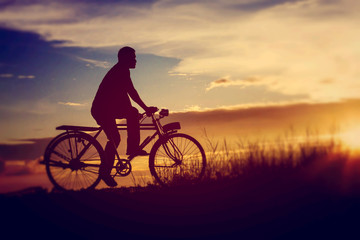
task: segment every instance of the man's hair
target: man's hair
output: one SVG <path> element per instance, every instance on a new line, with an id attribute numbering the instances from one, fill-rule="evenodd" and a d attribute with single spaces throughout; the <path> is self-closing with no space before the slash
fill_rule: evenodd
<path id="1" fill-rule="evenodd" d="M 122 48 L 118 51 L 118 60 L 119 62 L 124 60 L 128 60 L 129 56 L 131 56 L 134 52 L 135 54 L 135 50 L 133 48 L 126 46 Z"/>

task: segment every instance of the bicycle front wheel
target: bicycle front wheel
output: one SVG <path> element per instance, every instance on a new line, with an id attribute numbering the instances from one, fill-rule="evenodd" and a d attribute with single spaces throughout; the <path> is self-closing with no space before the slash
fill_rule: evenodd
<path id="1" fill-rule="evenodd" d="M 94 188 L 100 182 L 99 171 L 99 167 L 103 154 L 103 150 L 100 144 L 90 135 L 83 133 L 71 133 L 60 137 L 53 142 L 45 152 L 44 159 L 48 176 L 53 185 L 58 189 L 63 190 L 75 190 L 90 189 Z"/>
<path id="2" fill-rule="evenodd" d="M 164 139 L 159 139 L 154 145 L 150 153 L 149 164 L 150 171 L 158 183 L 162 185 L 193 183 L 201 180 L 205 172 L 206 162 L 206 158 L 204 150 L 198 141 L 192 137 L 188 135 L 180 133 L 176 133 L 168 136 Z"/>

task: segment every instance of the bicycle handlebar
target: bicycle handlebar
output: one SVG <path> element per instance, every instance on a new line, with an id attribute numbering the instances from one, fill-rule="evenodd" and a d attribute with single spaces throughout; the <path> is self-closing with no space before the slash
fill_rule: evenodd
<path id="1" fill-rule="evenodd" d="M 146 115 L 147 117 L 151 117 L 152 115 L 159 111 L 159 115 L 160 115 L 161 119 L 163 117 L 165 117 L 169 115 L 169 110 L 167 109 L 161 109 L 160 112 L 158 108 L 155 107 L 149 110 L 151 111 L 148 112 L 144 112 L 140 114 L 141 116 L 141 118 L 145 116 Z"/>
<path id="2" fill-rule="evenodd" d="M 145 112 L 148 117 L 149 117 L 153 114 L 156 113 L 159 109 L 156 107 L 150 107 L 146 110 L 149 110 Z"/>

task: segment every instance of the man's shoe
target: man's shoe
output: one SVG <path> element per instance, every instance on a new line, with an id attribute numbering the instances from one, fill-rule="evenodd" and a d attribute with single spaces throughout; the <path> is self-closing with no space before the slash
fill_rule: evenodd
<path id="1" fill-rule="evenodd" d="M 101 178 L 108 186 L 113 187 L 117 186 L 117 182 L 109 175 L 100 175 Z"/>
<path id="2" fill-rule="evenodd" d="M 132 157 L 141 156 L 147 156 L 150 154 L 148 153 L 144 150 L 139 150 L 135 152 L 127 152 L 127 156 L 128 155 Z"/>

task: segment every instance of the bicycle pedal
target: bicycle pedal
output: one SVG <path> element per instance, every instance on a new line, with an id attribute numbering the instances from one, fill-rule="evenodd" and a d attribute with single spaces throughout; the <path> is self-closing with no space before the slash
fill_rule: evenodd
<path id="1" fill-rule="evenodd" d="M 117 163 L 116 165 L 116 169 L 117 173 L 121 176 L 128 176 L 131 172 L 132 168 L 131 164 L 129 160 L 120 159 Z"/>

